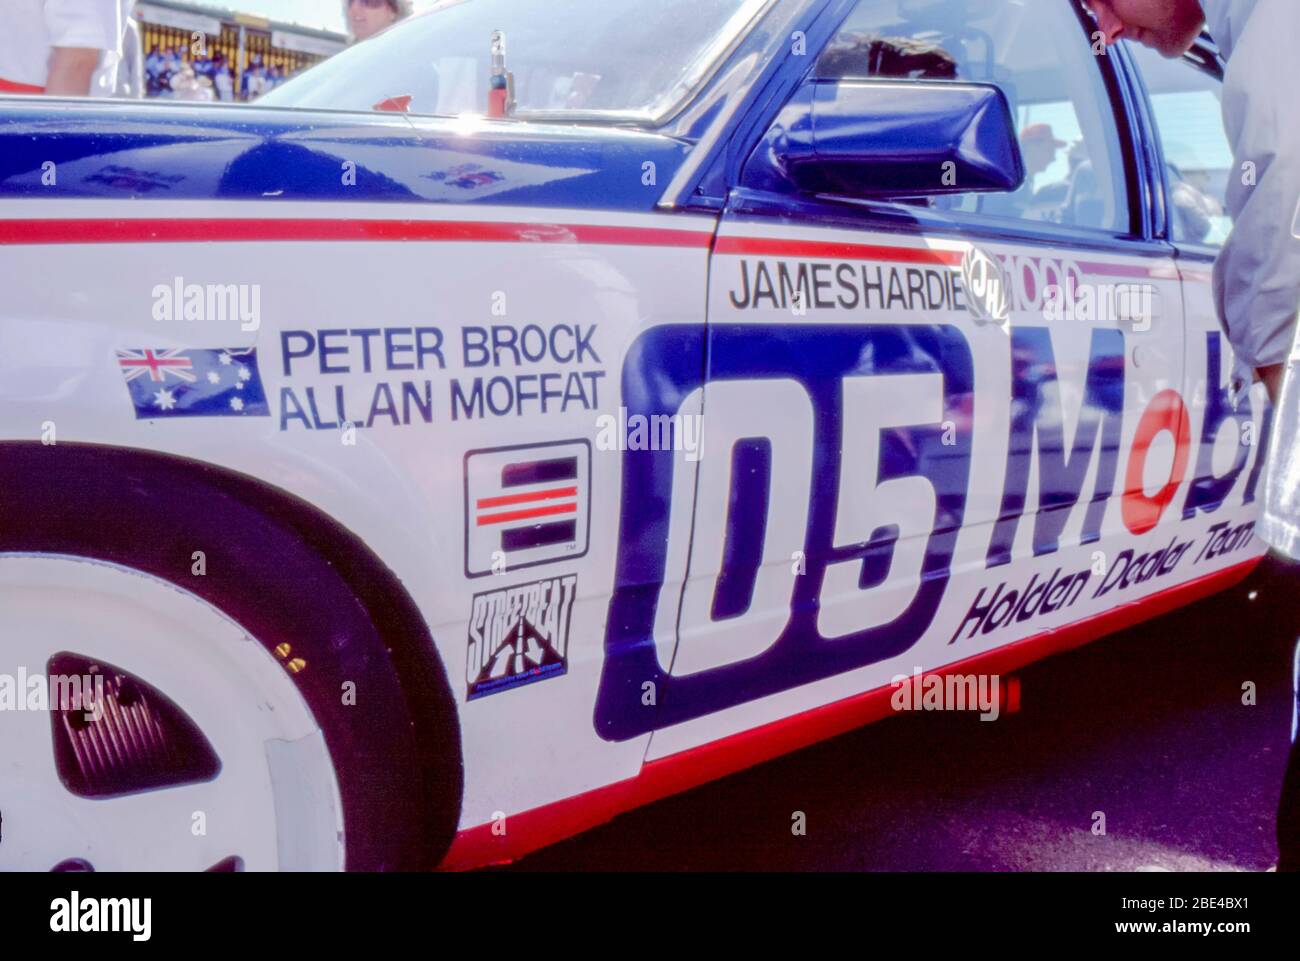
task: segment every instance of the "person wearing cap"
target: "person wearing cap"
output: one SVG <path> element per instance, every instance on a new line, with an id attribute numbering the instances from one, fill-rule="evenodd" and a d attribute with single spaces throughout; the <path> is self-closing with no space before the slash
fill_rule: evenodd
<path id="1" fill-rule="evenodd" d="M 0 93 L 46 94 L 60 96 L 87 96 L 91 93 L 92 80 L 106 52 L 118 54 L 123 33 L 119 0 L 9 0 L 4 9 L 4 25 L 0 32 Z"/>
<path id="2" fill-rule="evenodd" d="M 345 18 L 354 42 L 360 42 L 378 33 L 409 14 L 410 9 L 408 0 L 345 0 Z"/>
<path id="3" fill-rule="evenodd" d="M 1056 138 L 1051 126 L 1046 123 L 1034 123 L 1024 128 L 1020 136 L 1022 151 L 1027 177 L 1031 179 L 1049 169 L 1056 160 L 1060 150 L 1068 146 L 1066 142 Z"/>
<path id="4" fill-rule="evenodd" d="M 1295 0 L 1086 0 L 1108 45 L 1127 38 L 1153 48 L 1167 57 L 1180 57 L 1192 47 L 1202 29 L 1207 27 L 1226 63 L 1221 110 L 1234 156 L 1234 175 L 1229 178 L 1225 208 L 1235 224 L 1214 266 L 1214 290 L 1219 319 L 1237 358 L 1232 380 L 1234 398 L 1255 379 L 1262 380 L 1276 405 L 1267 457 L 1264 505 L 1255 533 L 1284 556 L 1300 559 L 1300 384 L 1293 372 L 1296 359 L 1296 321 L 1300 306 L 1300 132 L 1292 114 L 1295 40 L 1300 36 L 1300 3 Z M 1300 871 L 1300 740 L 1296 739 L 1299 697 L 1292 704 L 1292 744 L 1278 812 L 1279 871 Z"/>
<path id="5" fill-rule="evenodd" d="M 981 208 L 983 213 L 1006 217 L 1041 220 L 1050 218 L 1050 207 L 1059 206 L 1061 197 L 1045 197 L 1044 190 L 1037 189 L 1036 179 L 1053 165 L 1060 150 L 1068 145 L 1056 138 L 1050 125 L 1042 122 L 1027 125 L 1020 133 L 1021 150 L 1026 174 L 1024 181 L 1017 190 L 1008 193 L 987 195 Z"/>

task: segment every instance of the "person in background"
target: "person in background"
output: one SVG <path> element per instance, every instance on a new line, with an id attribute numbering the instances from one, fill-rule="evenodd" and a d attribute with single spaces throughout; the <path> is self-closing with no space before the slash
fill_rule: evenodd
<path id="1" fill-rule="evenodd" d="M 1067 142 L 1057 139 L 1052 128 L 1048 123 L 1033 123 L 1021 130 L 1020 138 L 1027 177 L 1031 180 L 1049 169 L 1056 161 L 1061 150 L 1069 146 Z"/>
<path id="2" fill-rule="evenodd" d="M 980 208 L 982 212 L 999 216 L 1038 220 L 1050 220 L 1063 202 L 1058 185 L 1044 186 L 1037 181 L 1055 163 L 1061 150 L 1069 145 L 1056 137 L 1050 124 L 1038 122 L 1028 125 L 1021 132 L 1019 137 L 1025 170 L 1025 181 L 1016 191 L 987 197 Z"/>
<path id="3" fill-rule="evenodd" d="M 213 79 L 213 84 L 219 100 L 223 102 L 231 102 L 234 97 L 234 84 L 229 65 L 223 53 L 218 53 L 215 62 L 215 67 Z"/>
<path id="4" fill-rule="evenodd" d="M 246 99 L 253 102 L 266 91 L 266 71 L 260 60 L 260 57 L 255 56 L 251 67 L 245 73 Z"/>
<path id="5" fill-rule="evenodd" d="M 1232 378 L 1234 396 L 1258 377 L 1276 405 L 1267 457 L 1264 505 L 1255 533 L 1284 556 L 1300 560 L 1300 382 L 1297 378 L 1296 320 L 1300 310 L 1300 142 L 1300 126 L 1293 118 L 1294 43 L 1300 35 L 1300 3 L 1295 0 L 1086 0 L 1108 45 L 1127 38 L 1153 48 L 1167 57 L 1180 57 L 1192 47 L 1203 27 L 1207 27 L 1226 63 L 1221 111 L 1239 175 L 1230 178 L 1225 207 L 1235 224 L 1215 263 L 1214 290 L 1220 320 L 1237 358 Z M 1278 871 L 1300 871 L 1300 739 L 1295 738 L 1299 696 L 1292 703 L 1292 746 L 1277 810 Z"/>
<path id="6" fill-rule="evenodd" d="M 176 47 L 166 49 L 164 56 L 163 73 L 164 83 L 168 84 L 172 76 L 181 70 L 184 60 L 180 52 L 180 48 Z"/>
<path id="7" fill-rule="evenodd" d="M 212 102 L 217 98 L 212 83 L 208 77 L 199 75 L 191 64 L 185 63 L 181 68 L 171 79 L 170 84 L 173 94 L 173 99 L 195 102 Z"/>
<path id="8" fill-rule="evenodd" d="M 345 18 L 354 42 L 362 41 L 378 33 L 409 14 L 410 8 L 408 0 L 345 0 Z"/>
<path id="9" fill-rule="evenodd" d="M 92 80 L 105 52 L 119 53 L 122 31 L 120 0 L 7 0 L 3 10 L 4 26 L 0 31 L 0 93 L 45 94 L 55 96 L 87 96 L 91 93 Z"/>
<path id="10" fill-rule="evenodd" d="M 163 70 L 164 60 L 155 42 L 144 60 L 144 70 L 148 96 L 157 96 L 161 89 L 161 74 Z"/>
<path id="11" fill-rule="evenodd" d="M 261 93 L 261 58 L 259 54 L 252 54 L 242 75 L 242 84 L 241 99 L 249 102 Z"/>

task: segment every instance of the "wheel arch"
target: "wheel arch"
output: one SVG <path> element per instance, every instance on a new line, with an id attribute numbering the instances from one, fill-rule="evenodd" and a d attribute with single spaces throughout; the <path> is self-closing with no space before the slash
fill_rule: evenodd
<path id="1" fill-rule="evenodd" d="M 264 525 L 257 533 L 273 551 L 277 540 L 292 539 L 335 571 L 370 618 L 387 651 L 411 719 L 417 785 L 429 812 L 426 867 L 440 863 L 455 836 L 463 796 L 464 770 L 459 717 L 449 679 L 426 620 L 401 581 L 358 535 L 306 500 L 263 480 L 207 462 L 148 450 L 85 443 L 0 441 L 0 552 L 58 553 L 91 557 L 143 570 L 197 594 L 241 623 L 261 599 L 255 585 L 242 597 L 233 597 L 204 578 L 182 579 L 177 571 L 190 569 L 190 553 L 176 554 L 174 566 L 138 562 L 140 551 L 131 549 L 130 538 L 140 533 L 116 528 L 116 517 L 79 517 L 75 505 L 92 502 L 89 491 L 118 485 L 133 496 L 159 498 L 176 510 L 179 503 L 199 509 L 228 504 L 232 515 Z M 105 540 L 119 546 L 115 550 L 86 549 L 85 524 L 110 531 Z M 53 510 L 55 505 L 74 505 L 72 510 Z"/>

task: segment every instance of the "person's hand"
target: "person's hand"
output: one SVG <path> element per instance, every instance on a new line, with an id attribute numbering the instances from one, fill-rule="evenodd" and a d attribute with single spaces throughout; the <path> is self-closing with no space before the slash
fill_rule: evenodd
<path id="1" fill-rule="evenodd" d="M 1270 399 L 1275 405 L 1279 402 L 1286 365 L 1280 364 L 1259 368 L 1257 372 L 1260 378 L 1266 386 Z"/>

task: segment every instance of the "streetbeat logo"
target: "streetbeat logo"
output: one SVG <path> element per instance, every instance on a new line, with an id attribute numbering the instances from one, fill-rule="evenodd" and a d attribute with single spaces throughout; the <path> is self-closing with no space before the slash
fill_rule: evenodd
<path id="1" fill-rule="evenodd" d="M 567 670 L 567 657 L 572 606 L 576 592 L 576 574 L 569 574 L 475 595 L 468 625 L 467 699 L 472 700 L 564 674 Z"/>

